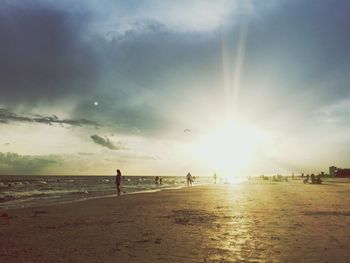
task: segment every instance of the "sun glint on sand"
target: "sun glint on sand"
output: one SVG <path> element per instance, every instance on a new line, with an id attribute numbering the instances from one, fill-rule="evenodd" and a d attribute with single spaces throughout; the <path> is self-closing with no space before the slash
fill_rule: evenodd
<path id="1" fill-rule="evenodd" d="M 350 262 L 349 244 L 350 214 L 350 184 L 333 182 L 322 185 L 305 185 L 298 181 L 283 183 L 276 183 L 257 181 L 252 181 L 239 184 L 192 187 L 175 190 L 99 199 L 82 202 L 43 207 L 9 210 L 1 213 L 0 224 L 0 262 L 238 262 Z"/>

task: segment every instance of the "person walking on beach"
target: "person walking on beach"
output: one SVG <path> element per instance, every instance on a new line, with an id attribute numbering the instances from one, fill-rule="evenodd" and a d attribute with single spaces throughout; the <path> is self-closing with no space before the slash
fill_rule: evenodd
<path id="1" fill-rule="evenodd" d="M 120 187 L 121 182 L 122 178 L 122 176 L 120 171 L 119 169 L 115 172 L 117 172 L 115 182 L 118 194 L 119 196 L 121 192 Z"/>
<path id="2" fill-rule="evenodd" d="M 189 171 L 186 177 L 187 181 L 188 188 L 191 184 L 192 187 L 192 176 Z"/>

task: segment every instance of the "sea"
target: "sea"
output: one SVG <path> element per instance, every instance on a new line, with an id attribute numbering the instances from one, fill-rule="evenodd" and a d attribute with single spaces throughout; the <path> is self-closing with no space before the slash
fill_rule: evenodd
<path id="1" fill-rule="evenodd" d="M 2 176 L 0 178 L 0 209 L 20 208 L 27 207 L 32 207 L 69 202 L 82 201 L 90 199 L 112 196 L 116 196 L 115 176 L 21 176 Z M 187 186 L 187 184 L 185 176 L 163 176 L 161 184 L 156 184 L 155 181 L 156 176 L 123 176 L 122 180 L 121 189 L 123 195 L 128 194 L 135 194 L 147 192 L 154 192 L 169 189 L 181 188 Z M 211 183 L 212 178 L 206 177 L 197 178 L 192 185 L 201 185 Z"/>

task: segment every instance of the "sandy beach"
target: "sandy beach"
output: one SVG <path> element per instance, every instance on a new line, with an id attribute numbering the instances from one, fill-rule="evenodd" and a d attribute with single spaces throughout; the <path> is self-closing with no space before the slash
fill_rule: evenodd
<path id="1" fill-rule="evenodd" d="M 346 182 L 329 182 L 322 185 L 304 185 L 298 180 L 287 182 L 266 182 L 257 180 L 231 185 L 215 185 L 201 186 L 150 193 L 119 196 L 66 204 L 1 211 L 0 224 L 0 262 L 6 262 L 350 262 L 350 184 Z"/>

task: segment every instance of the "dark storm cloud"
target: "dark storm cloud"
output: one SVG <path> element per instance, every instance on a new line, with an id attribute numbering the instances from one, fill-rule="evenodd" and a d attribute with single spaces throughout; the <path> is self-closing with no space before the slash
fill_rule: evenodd
<path id="1" fill-rule="evenodd" d="M 105 138 L 102 137 L 97 135 L 93 135 L 89 137 L 93 140 L 93 142 L 107 148 L 111 150 L 121 150 L 125 149 L 124 147 L 117 145 L 116 145 L 108 138 L 107 137 Z"/>
<path id="2" fill-rule="evenodd" d="M 95 96 L 100 105 L 96 108 L 91 107 L 91 101 L 82 101 L 76 108 L 75 112 L 76 116 L 91 116 L 103 120 L 103 123 L 111 123 L 118 131 L 129 132 L 136 127 L 144 133 L 161 131 L 168 126 L 172 119 L 167 109 L 191 100 L 191 95 L 196 92 L 210 92 L 217 87 L 221 80 L 221 63 L 220 38 L 217 32 L 208 36 L 200 32 L 182 33 L 168 31 L 163 24 L 152 20 L 142 20 L 132 26 L 130 30 L 121 35 L 115 32 L 110 32 L 108 38 L 100 42 L 104 44 L 98 56 L 105 58 L 102 68 L 104 73 L 104 80 Z"/>
<path id="3" fill-rule="evenodd" d="M 0 85 L 1 93 L 0 102 L 5 105 L 22 103 L 31 104 L 43 100 L 55 100 L 90 89 L 94 86 L 97 73 L 95 58 L 92 49 L 82 39 L 83 34 L 87 20 L 87 15 L 73 14 L 66 12 L 62 9 L 55 8 L 51 5 L 37 4 L 27 4 L 23 2 L 7 2 L 2 1 L 0 11 Z"/>
<path id="4" fill-rule="evenodd" d="M 245 78 L 248 82 L 253 80 L 263 84 L 267 80 L 271 81 L 269 91 L 275 90 L 277 94 L 287 92 L 299 92 L 308 89 L 315 88 L 316 92 L 325 93 L 323 99 L 336 99 L 350 95 L 348 87 L 349 76 L 346 72 L 349 65 L 350 53 L 349 49 L 350 37 L 348 30 L 350 23 L 350 2 L 341 0 L 332 2 L 328 1 L 297 1 L 282 1 L 275 10 L 264 17 L 250 23 L 246 54 L 246 73 Z M 322 83 L 326 81 L 330 81 L 325 87 Z M 331 90 L 337 92 L 326 92 Z M 254 78 L 251 77 L 254 72 Z"/>
<path id="5" fill-rule="evenodd" d="M 0 11 L 0 41 L 2 45 L 0 52 L 0 86 L 1 92 L 0 103 L 6 106 L 25 104 L 29 110 L 39 102 L 69 100 L 77 104 L 73 118 L 77 119 L 98 118 L 100 122 L 109 124 L 122 131 L 137 129 L 148 132 L 162 129 L 168 125 L 167 117 L 162 111 L 163 104 L 173 101 L 170 97 L 174 94 L 179 97 L 184 96 L 190 90 L 187 81 L 199 80 L 199 75 L 193 72 L 194 67 L 198 73 L 204 68 L 209 73 L 211 66 L 220 64 L 214 57 L 220 58 L 217 47 L 212 43 L 206 45 L 206 35 L 198 33 L 172 33 L 159 21 L 142 18 L 128 25 L 129 29 L 123 33 L 107 31 L 102 27 L 101 32 L 90 31 L 91 21 L 95 21 L 92 14 L 88 12 L 73 13 L 66 7 L 57 8 L 53 5 L 33 4 L 27 5 L 21 1 L 14 4 L 4 3 Z M 99 101 L 99 107 L 90 107 L 94 101 Z M 46 118 L 38 120 L 46 123 Z M 176 91 L 174 87 L 175 81 L 177 85 Z M 201 74 L 201 78 L 208 74 Z"/>
<path id="6" fill-rule="evenodd" d="M 36 116 L 29 116 L 15 113 L 6 109 L 1 109 L 0 107 L 0 123 L 7 124 L 14 122 L 24 122 L 39 123 L 51 125 L 56 124 L 66 124 L 76 126 L 83 126 L 87 125 L 92 126 L 101 126 L 96 122 L 85 119 L 59 119 L 56 115 L 45 117 L 47 116 L 34 115 Z"/>
<path id="7" fill-rule="evenodd" d="M 252 16 L 248 20 L 245 58 L 243 62 L 238 103 L 238 108 L 247 111 L 252 110 L 254 116 L 258 116 L 256 106 L 260 106 L 259 112 L 267 118 L 260 118 L 263 122 L 275 121 L 275 113 L 296 102 L 294 123 L 301 123 L 310 116 L 309 112 L 323 104 L 333 103 L 345 97 L 350 97 L 350 91 L 348 87 L 350 76 L 347 72 L 350 65 L 350 56 L 349 51 L 350 39 L 348 34 L 350 10 L 348 1 L 340 1 L 330 3 L 314 1 L 280 1 L 276 8 L 257 17 Z M 221 45 L 222 35 L 218 32 L 173 32 L 159 21 L 143 19 L 130 26 L 129 30 L 122 34 L 110 31 L 100 44 L 104 47 L 98 55 L 103 57 L 105 82 L 98 94 L 107 106 L 102 106 L 100 111 L 93 111 L 88 104 L 80 104 L 76 109 L 77 116 L 94 115 L 119 124 L 118 128 L 127 128 L 138 127 L 142 132 L 149 131 L 162 130 L 169 125 L 168 118 L 171 114 L 171 108 L 177 104 L 185 106 L 187 101 L 192 100 L 191 108 L 197 108 L 193 101 L 195 95 L 210 94 L 215 88 L 220 94 L 223 84 L 222 52 Z M 229 71 L 233 80 L 240 36 L 240 23 L 245 23 L 246 19 L 235 19 L 238 26 L 229 26 L 229 54 L 231 62 Z"/>
<path id="8" fill-rule="evenodd" d="M 129 9 L 118 8 L 128 6 L 129 2 L 119 1 L 117 10 L 127 12 L 134 19 L 119 19 L 108 8 L 104 11 L 110 17 L 115 17 L 114 24 L 108 24 L 92 10 L 88 10 L 86 1 L 78 2 L 72 10 L 83 10 L 79 12 L 70 10 L 70 4 L 37 4 L 28 5 L 17 0 L 16 4 L 3 3 L 0 12 L 0 85 L 1 93 L 0 102 L 5 105 L 26 103 L 33 105 L 39 101 L 52 101 L 70 99 L 76 104 L 72 119 L 98 119 L 100 123 L 112 126 L 115 131 L 129 132 L 135 129 L 151 133 L 166 129 L 173 120 L 172 108 L 188 105 L 192 108 L 201 107 L 193 102 L 194 96 L 223 90 L 222 45 L 222 34 L 212 28 L 210 32 L 187 30 L 178 31 L 170 29 L 163 16 L 148 17 L 138 14 L 134 16 Z M 310 107 L 346 96 L 350 96 L 347 84 L 350 80 L 346 70 L 349 66 L 349 5 L 347 1 L 326 2 L 298 1 L 277 1 L 276 8 L 259 13 L 264 7 L 257 7 L 257 17 L 253 14 L 248 25 L 248 34 L 239 101 L 243 109 L 254 108 L 258 101 L 268 101 L 265 108 L 258 111 L 269 116 L 284 104 L 287 97 Z M 226 24 L 231 39 L 229 43 L 231 60 L 229 71 L 233 75 L 237 53 L 240 18 L 231 17 L 234 22 Z M 309 90 L 311 85 L 318 98 L 304 96 L 304 91 Z M 103 9 L 114 3 L 109 1 L 97 5 Z M 100 102 L 98 107 L 91 106 L 94 101 Z"/>
<path id="9" fill-rule="evenodd" d="M 312 112 L 325 105 L 337 103 L 345 98 L 350 98 L 350 90 L 348 85 L 350 78 L 348 71 L 350 64 L 350 37 L 348 30 L 350 23 L 350 1 L 297 1 L 280 1 L 276 8 L 256 19 L 251 19 L 248 25 L 248 35 L 246 43 L 245 56 L 241 79 L 242 80 L 238 103 L 240 108 L 248 115 L 249 109 L 252 109 L 249 117 L 255 122 L 270 128 L 274 123 L 278 126 L 284 126 L 277 118 L 285 120 L 285 125 L 296 127 L 315 125 Z"/>

